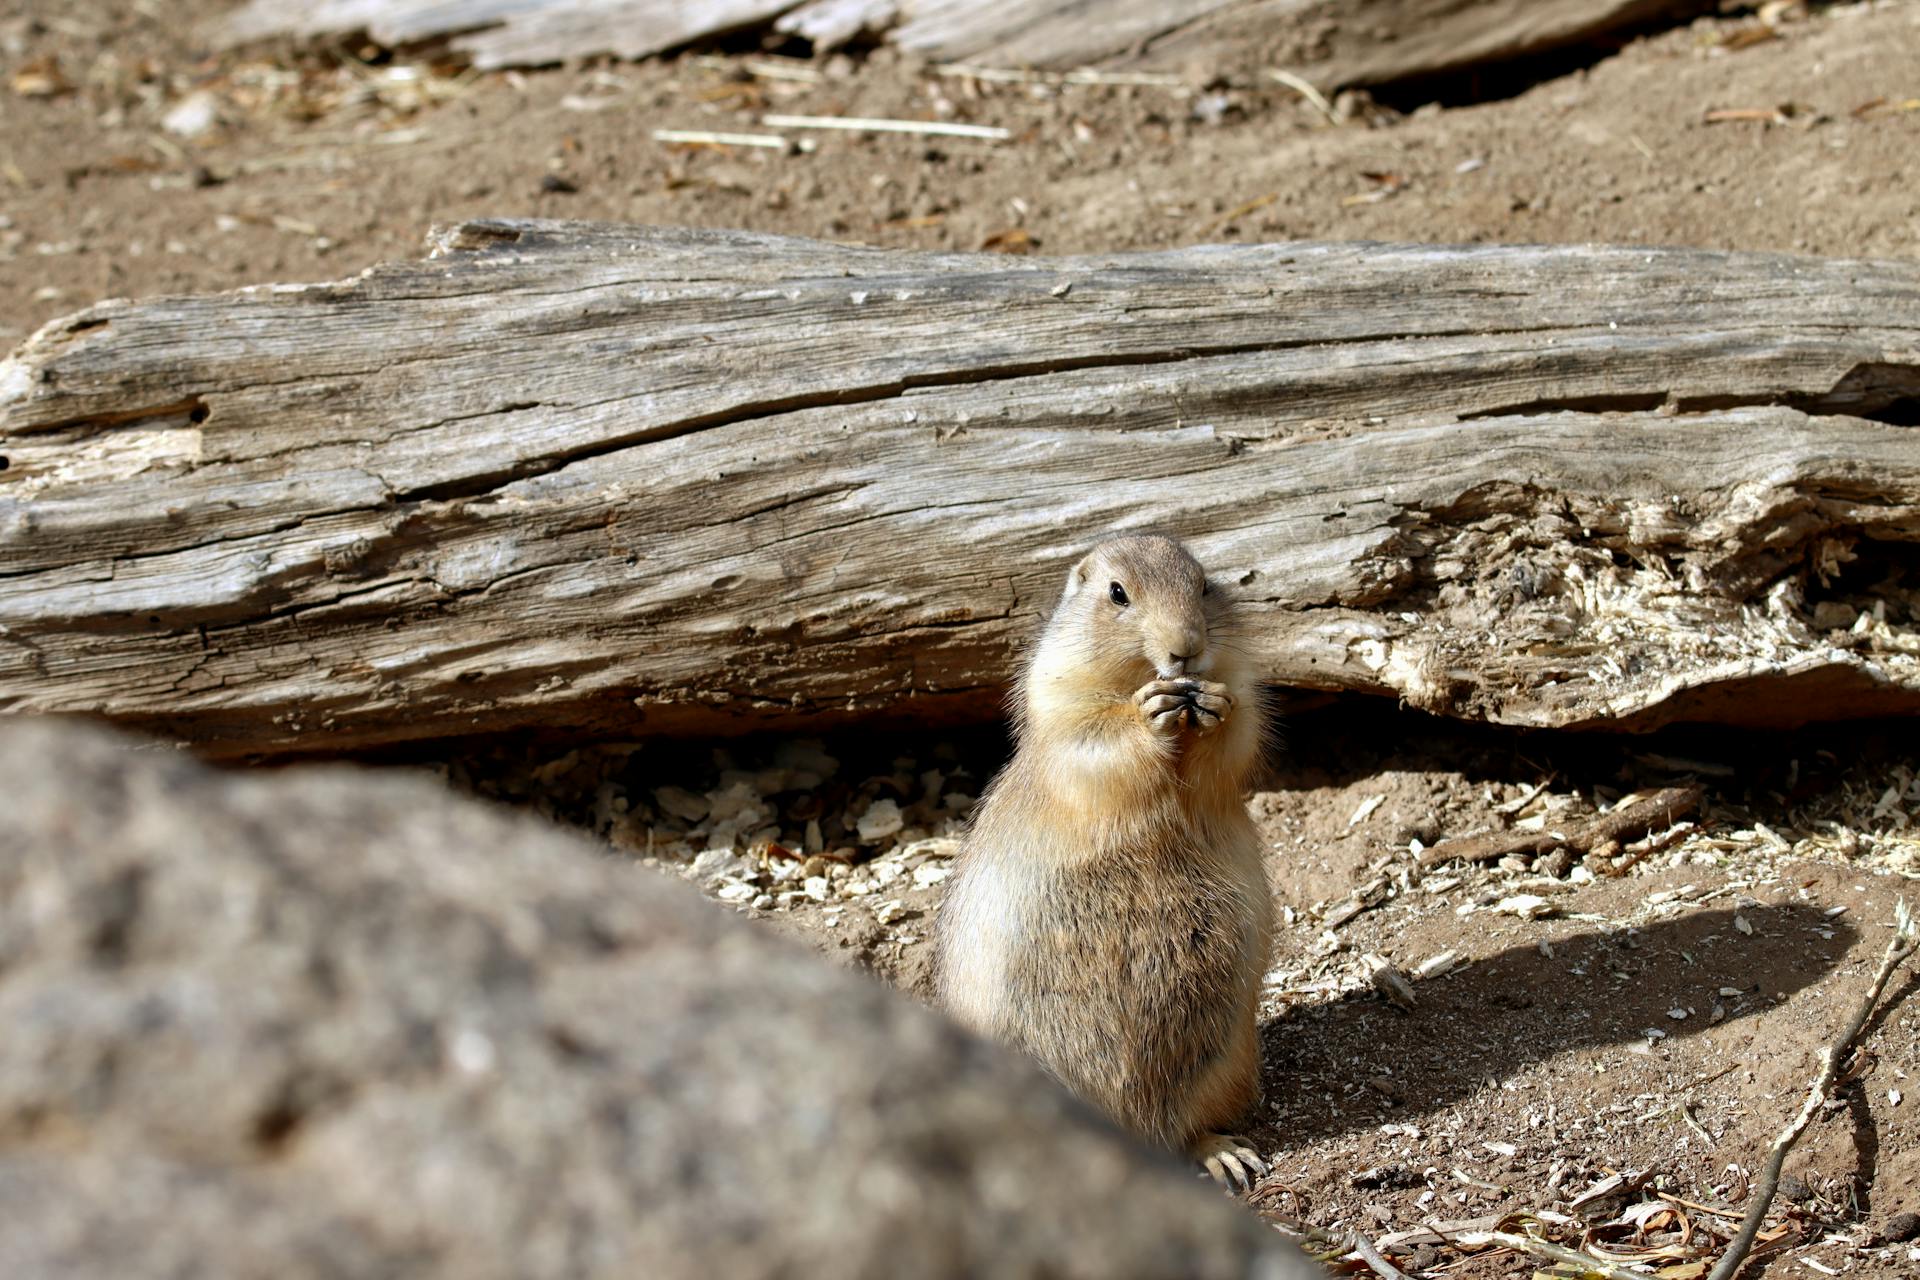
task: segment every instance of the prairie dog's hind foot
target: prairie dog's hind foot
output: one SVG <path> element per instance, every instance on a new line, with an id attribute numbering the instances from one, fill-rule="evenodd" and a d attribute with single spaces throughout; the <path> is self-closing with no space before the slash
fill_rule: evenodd
<path id="1" fill-rule="evenodd" d="M 1269 1172 L 1266 1162 L 1238 1136 L 1207 1132 L 1201 1135 L 1189 1146 L 1188 1153 L 1221 1187 L 1238 1192 L 1250 1191 L 1257 1178 Z"/>
<path id="2" fill-rule="evenodd" d="M 1186 678 L 1154 680 L 1137 691 L 1133 697 L 1148 725 L 1157 733 L 1172 735 L 1184 729 L 1203 732 L 1219 726 L 1233 709 L 1233 699 L 1226 684 Z"/>

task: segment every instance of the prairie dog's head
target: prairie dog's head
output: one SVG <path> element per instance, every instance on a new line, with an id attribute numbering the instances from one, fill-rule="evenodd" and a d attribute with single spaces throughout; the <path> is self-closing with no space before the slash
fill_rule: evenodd
<path id="1" fill-rule="evenodd" d="M 1131 535 L 1103 541 L 1074 566 L 1035 656 L 1032 673 L 1037 680 L 1078 684 L 1093 682 L 1112 694 L 1128 694 L 1154 678 L 1198 677 L 1220 679 L 1222 625 L 1231 606 L 1209 587 L 1204 570 L 1179 543 L 1161 536 Z"/>

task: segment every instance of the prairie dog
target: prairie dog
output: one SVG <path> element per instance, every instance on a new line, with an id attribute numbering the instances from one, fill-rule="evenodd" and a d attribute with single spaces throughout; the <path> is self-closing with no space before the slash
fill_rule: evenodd
<path id="1" fill-rule="evenodd" d="M 1223 1184 L 1246 1186 L 1264 1167 L 1255 1153 L 1225 1133 L 1258 1098 L 1257 997 L 1271 942 L 1272 915 L 1259 838 L 1241 795 L 1263 740 L 1257 693 L 1236 645 L 1234 608 L 1181 545 L 1165 537 L 1129 536 L 1102 542 L 1076 565 L 1015 689 L 1017 752 L 982 795 L 940 914 L 937 961 L 939 1002 L 959 1023 L 1035 1056 L 1057 1079 L 1151 1142 L 1187 1152 Z"/>

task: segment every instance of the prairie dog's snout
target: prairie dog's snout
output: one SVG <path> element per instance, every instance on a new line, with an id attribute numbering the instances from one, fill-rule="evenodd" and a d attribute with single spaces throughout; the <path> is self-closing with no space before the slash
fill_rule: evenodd
<path id="1" fill-rule="evenodd" d="M 1146 630 L 1146 657 L 1161 679 L 1173 679 L 1205 673 L 1212 666 L 1212 655 L 1209 648 L 1206 620 L 1200 613 L 1196 598 L 1190 616 L 1178 618 L 1171 625 L 1149 626 Z"/>

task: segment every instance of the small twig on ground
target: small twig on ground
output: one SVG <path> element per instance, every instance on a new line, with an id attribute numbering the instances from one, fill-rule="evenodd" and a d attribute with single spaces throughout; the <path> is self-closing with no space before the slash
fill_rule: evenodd
<path id="1" fill-rule="evenodd" d="M 1621 805 L 1590 820 L 1570 836 L 1569 844 L 1579 851 L 1589 851 L 1609 841 L 1624 843 L 1670 827 L 1698 808 L 1703 797 L 1703 789 L 1696 783 L 1660 789 L 1643 798 Z"/>
<path id="2" fill-rule="evenodd" d="M 1645 838 L 1628 845 L 1613 865 L 1607 868 L 1605 874 L 1615 877 L 1621 876 L 1647 857 L 1663 851 L 1697 831 L 1696 825 L 1689 821 L 1683 821 L 1658 834 L 1650 834 Z"/>
<path id="3" fill-rule="evenodd" d="M 1716 1205 L 1690 1200 L 1663 1191 L 1654 1193 L 1660 1198 L 1680 1206 L 1718 1217 L 1737 1220 L 1742 1216 L 1740 1211 L 1723 1205 Z"/>
<path id="4" fill-rule="evenodd" d="M 1350 1240 L 1351 1250 L 1360 1257 L 1373 1272 L 1384 1280 L 1409 1280 L 1405 1273 L 1392 1265 L 1373 1245 L 1364 1234 L 1356 1230 L 1351 1233 Z"/>
<path id="5" fill-rule="evenodd" d="M 1002 127 L 898 119 L 770 114 L 762 117 L 761 124 L 770 128 L 803 128 L 866 132 L 890 132 L 920 135 L 962 137 L 1004 142 L 1012 137 L 1011 131 Z"/>
<path id="6" fill-rule="evenodd" d="M 804 140 L 798 144 L 781 135 L 687 130 L 656 129 L 652 133 L 653 140 L 663 143 L 685 145 L 731 146 L 784 150 L 811 149 L 811 144 Z"/>
<path id="7" fill-rule="evenodd" d="M 1683 1101 L 1678 1108 L 1685 1123 L 1707 1144 L 1709 1150 L 1717 1144 L 1710 1134 L 1692 1113 L 1691 1108 L 1691 1103 Z"/>
<path id="8" fill-rule="evenodd" d="M 1274 1226 L 1318 1263 L 1328 1265 L 1353 1251 L 1350 1239 L 1298 1219 L 1279 1218 L 1272 1220 Z"/>
<path id="9" fill-rule="evenodd" d="M 1506 831 L 1451 838 L 1423 850 L 1418 857 L 1419 866 L 1428 867 L 1454 860 L 1469 862 L 1493 862 L 1511 854 L 1541 855 L 1563 843 L 1555 834 L 1537 831 Z"/>
<path id="10" fill-rule="evenodd" d="M 1082 68 L 1062 73 L 1053 73 L 1017 68 L 999 68 L 956 63 L 934 65 L 931 69 L 934 74 L 945 77 L 965 77 L 988 82 L 1184 88 L 1187 82 L 1179 76 L 1163 73 L 1120 72 L 1105 72 L 1090 68 Z"/>
<path id="11" fill-rule="evenodd" d="M 1312 104 L 1326 119 L 1330 124 L 1338 125 L 1340 121 L 1337 113 L 1324 95 L 1308 81 L 1294 73 L 1285 70 L 1269 68 L 1266 73 L 1272 79 L 1298 92 Z"/>
<path id="12" fill-rule="evenodd" d="M 1776 1193 L 1786 1157 L 1828 1097 L 1843 1067 L 1856 1048 L 1855 1043 L 1873 1012 L 1893 972 L 1913 953 L 1916 935 L 1915 921 L 1902 898 L 1896 905 L 1894 935 L 1866 995 L 1837 1040 L 1823 1050 L 1823 1061 L 1800 1112 L 1776 1139 L 1761 1176 L 1752 1191 L 1749 1207 L 1738 1232 L 1706 1280 L 1731 1280 L 1744 1263 Z"/>
<path id="13" fill-rule="evenodd" d="M 770 57 L 756 59 L 750 58 L 739 61 L 721 56 L 700 56 L 692 59 L 693 63 L 704 68 L 731 73 L 737 69 L 757 77 L 807 83 L 821 83 L 826 78 L 822 72 L 799 61 Z"/>
<path id="14" fill-rule="evenodd" d="M 1741 1070 L 1747 1063 L 1738 1060 L 1728 1066 L 1712 1073 L 1697 1078 L 1682 1087 L 1680 1093 L 1689 1093 L 1706 1085 L 1715 1082 L 1736 1071 Z"/>
<path id="15" fill-rule="evenodd" d="M 1420 853 L 1419 865 L 1430 866 L 1453 860 L 1490 863 L 1511 854 L 1544 854 L 1561 845 L 1583 854 L 1607 844 L 1645 837 L 1656 830 L 1667 830 L 1698 808 L 1704 791 L 1697 783 L 1665 788 L 1569 827 L 1562 836 L 1548 831 L 1505 831 L 1446 840 Z"/>
<path id="16" fill-rule="evenodd" d="M 1279 197 L 1278 192 L 1267 194 L 1248 201 L 1234 208 L 1217 218 L 1203 229 L 1204 234 L 1214 234 L 1246 215 L 1275 203 Z"/>
<path id="17" fill-rule="evenodd" d="M 1550 773 L 1513 800 L 1495 807 L 1495 812 L 1507 816 L 1515 816 L 1519 814 L 1550 786 L 1558 775 Z"/>
<path id="18" fill-rule="evenodd" d="M 1308 1241 L 1330 1248 L 1339 1248 L 1344 1251 L 1346 1241 L 1326 1230 L 1301 1220 L 1290 1218 L 1274 1218 L 1274 1225 L 1283 1231 L 1298 1237 L 1303 1241 Z"/>

